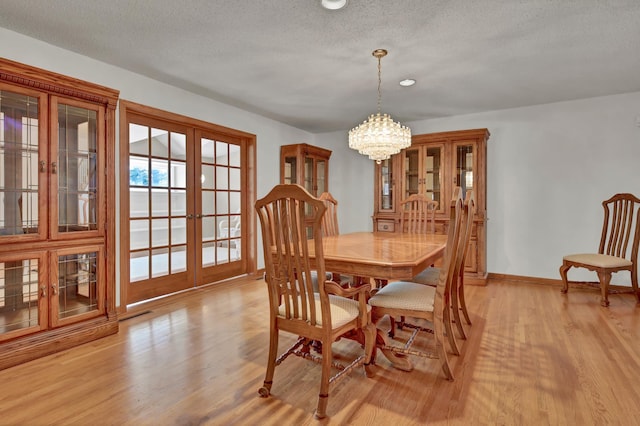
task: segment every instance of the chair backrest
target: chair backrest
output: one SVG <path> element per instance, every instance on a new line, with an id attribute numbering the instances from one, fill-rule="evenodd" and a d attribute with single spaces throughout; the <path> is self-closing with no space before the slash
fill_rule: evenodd
<path id="1" fill-rule="evenodd" d="M 328 296 L 323 285 L 319 285 L 319 294 L 322 312 L 316 312 L 316 308 L 309 254 L 309 245 L 312 244 L 315 252 L 315 269 L 319 277 L 325 277 L 325 272 L 322 242 L 322 219 L 326 209 L 324 203 L 313 196 L 302 187 L 296 184 L 282 184 L 274 187 L 264 198 L 257 200 L 255 206 L 261 225 L 265 266 L 265 280 L 268 286 L 270 302 L 270 309 L 272 321 L 278 316 L 294 321 L 300 321 L 301 330 L 309 326 L 318 326 L 318 319 L 323 318 L 322 324 L 330 327 L 331 319 Z M 313 240 L 307 240 L 307 228 L 311 224 Z M 284 307 L 284 314 L 277 312 L 282 303 Z"/>
<path id="2" fill-rule="evenodd" d="M 451 303 L 451 290 L 453 283 L 457 278 L 456 269 L 458 249 L 461 244 L 460 232 L 463 232 L 463 225 L 462 221 L 464 212 L 464 202 L 462 196 L 462 191 L 460 187 L 455 187 L 450 206 L 450 217 L 447 242 L 443 264 L 440 270 L 440 274 L 436 290 L 434 302 L 434 315 L 437 320 L 434 324 L 441 325 L 445 315 L 449 315 Z"/>
<path id="3" fill-rule="evenodd" d="M 638 248 L 640 240 L 640 199 L 629 193 L 619 193 L 602 203 L 604 210 L 604 220 L 599 250 L 599 253 L 628 259 L 636 265 L 638 256 Z M 629 257 L 629 248 L 631 248 L 631 257 Z"/>
<path id="4" fill-rule="evenodd" d="M 461 221 L 460 241 L 456 262 L 455 271 L 456 275 L 462 275 L 464 272 L 464 266 L 473 228 L 473 222 L 476 211 L 476 204 L 474 190 L 467 190 L 464 202 L 464 206 Z"/>
<path id="5" fill-rule="evenodd" d="M 435 213 L 438 207 L 438 202 L 430 199 L 422 194 L 413 194 L 401 202 L 401 211 L 400 232 L 415 233 L 435 233 Z"/>
<path id="6" fill-rule="evenodd" d="M 338 220 L 337 213 L 337 207 L 338 203 L 336 199 L 328 192 L 323 192 L 318 198 L 324 202 L 326 208 L 326 212 L 323 217 L 322 226 L 324 236 L 333 236 L 339 234 Z"/>

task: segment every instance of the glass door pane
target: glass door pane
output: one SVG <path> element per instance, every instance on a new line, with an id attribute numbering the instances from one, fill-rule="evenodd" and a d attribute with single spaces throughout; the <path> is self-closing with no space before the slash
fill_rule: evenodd
<path id="1" fill-rule="evenodd" d="M 187 184 L 187 138 L 184 132 L 166 128 L 159 124 L 149 125 L 129 123 L 129 289 L 128 302 L 144 299 L 185 289 L 193 286 L 186 277 L 189 271 L 188 254 L 189 219 L 193 219 L 193 215 L 188 215 Z"/>
<path id="2" fill-rule="evenodd" d="M 11 236 L 27 234 L 38 234 L 41 230 L 39 219 L 38 199 L 41 188 L 39 184 L 39 162 L 46 160 L 46 154 L 39 158 L 39 99 L 28 95 L 4 90 L 0 90 L 0 236 Z"/>
<path id="3" fill-rule="evenodd" d="M 474 179 L 474 156 L 473 145 L 469 144 L 470 145 L 456 145 L 456 181 L 457 185 L 461 187 L 463 192 L 463 196 L 465 196 L 467 190 L 473 189 Z"/>
<path id="4" fill-rule="evenodd" d="M 326 175 L 327 161 L 319 159 L 316 162 L 317 175 L 316 190 L 314 195 L 317 197 L 321 195 L 322 193 L 326 191 L 327 186 L 326 185 Z"/>
<path id="5" fill-rule="evenodd" d="M 98 229 L 97 203 L 98 199 L 98 142 L 97 111 L 70 105 L 58 104 L 58 156 L 51 165 L 51 174 L 57 174 L 58 208 L 58 232 L 62 233 L 78 231 L 94 231 Z"/>
<path id="6" fill-rule="evenodd" d="M 405 176 L 404 183 L 403 199 L 407 199 L 411 195 L 419 193 L 420 176 L 419 171 L 419 153 L 418 149 L 407 149 L 404 153 L 404 172 Z"/>
<path id="7" fill-rule="evenodd" d="M 427 197 L 438 202 L 440 211 L 442 206 L 441 187 L 441 170 L 442 148 L 438 146 L 436 147 L 426 147 L 425 153 L 424 174 L 425 172 L 424 181 L 424 192 Z"/>
<path id="8" fill-rule="evenodd" d="M 304 157 L 304 188 L 312 194 L 312 195 L 317 196 L 315 187 L 314 182 L 314 159 L 310 157 Z"/>
<path id="9" fill-rule="evenodd" d="M 283 183 L 288 184 L 297 183 L 297 162 L 296 157 L 286 157 L 284 161 L 284 179 Z"/>
<path id="10" fill-rule="evenodd" d="M 39 287 L 45 283 L 46 255 L 43 253 L 35 256 L 21 257 L 24 255 L 5 255 L 0 261 L 0 339 L 4 340 L 47 328 L 47 289 Z"/>
<path id="11" fill-rule="evenodd" d="M 105 309 L 103 296 L 105 279 L 100 277 L 104 272 L 103 249 L 95 246 L 81 248 L 63 249 L 52 252 L 51 267 L 52 283 L 49 290 L 51 303 L 51 325 L 55 327 L 81 319 L 94 317 L 104 313 Z"/>
<path id="12" fill-rule="evenodd" d="M 201 180 L 200 203 L 201 209 L 199 225 L 201 229 L 201 268 L 205 268 L 237 261 L 242 258 L 241 195 L 240 149 L 238 145 L 206 138 L 200 138 L 201 152 L 200 165 L 203 171 L 209 170 L 209 173 L 203 173 Z M 205 176 L 211 175 L 210 180 Z"/>
<path id="13" fill-rule="evenodd" d="M 387 159 L 382 161 L 380 165 L 380 192 L 379 196 L 380 198 L 379 202 L 380 210 L 393 210 L 393 188 L 392 184 L 393 180 L 392 169 L 392 159 Z"/>

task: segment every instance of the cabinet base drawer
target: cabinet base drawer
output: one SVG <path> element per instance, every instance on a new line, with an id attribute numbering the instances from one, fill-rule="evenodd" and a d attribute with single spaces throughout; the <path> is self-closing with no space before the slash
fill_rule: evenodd
<path id="1" fill-rule="evenodd" d="M 376 223 L 376 231 L 381 232 L 395 232 L 395 222 L 391 220 L 378 220 Z"/>

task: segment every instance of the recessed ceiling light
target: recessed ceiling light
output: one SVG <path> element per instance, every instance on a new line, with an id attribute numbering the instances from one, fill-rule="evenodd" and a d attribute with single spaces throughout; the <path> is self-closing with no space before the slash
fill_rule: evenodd
<path id="1" fill-rule="evenodd" d="M 408 87 L 414 85 L 416 82 L 416 80 L 412 79 L 405 79 L 401 81 L 400 80 L 399 84 L 404 87 Z"/>
<path id="2" fill-rule="evenodd" d="M 324 8 L 330 10 L 338 10 L 344 8 L 347 4 L 347 0 L 322 0 L 321 3 Z"/>

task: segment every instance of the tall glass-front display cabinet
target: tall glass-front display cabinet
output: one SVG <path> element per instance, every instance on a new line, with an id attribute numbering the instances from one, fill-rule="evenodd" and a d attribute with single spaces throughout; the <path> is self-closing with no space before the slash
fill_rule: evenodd
<path id="1" fill-rule="evenodd" d="M 490 135 L 486 128 L 417 135 L 412 136 L 412 145 L 376 166 L 374 189 L 374 230 L 381 232 L 400 232 L 399 225 L 401 212 L 398 205 L 412 194 L 422 194 L 439 203 L 436 213 L 436 233 L 447 233 L 449 218 L 449 202 L 455 187 L 460 186 L 465 196 L 467 190 L 474 189 L 477 207 L 469 250 L 465 266 L 466 282 L 471 283 L 482 284 L 486 283 L 486 238 L 485 234 L 486 216 L 486 143 Z"/>
<path id="2" fill-rule="evenodd" d="M 306 144 L 281 145 L 280 158 L 280 182 L 288 184 L 299 184 L 316 197 L 328 190 L 329 160 L 332 151 L 326 149 Z"/>
<path id="3" fill-rule="evenodd" d="M 280 182 L 286 184 L 298 184 L 304 187 L 308 192 L 317 197 L 324 192 L 328 191 L 329 161 L 332 151 L 323 148 L 301 143 L 302 144 L 282 145 L 280 153 Z M 311 232 L 310 226 L 308 231 Z"/>
<path id="4" fill-rule="evenodd" d="M 114 113 L 118 95 L 117 91 L 9 61 L 0 59 L 0 369 L 26 361 L 116 332 L 118 328 L 115 310 L 115 267 L 107 255 L 113 249 L 107 244 L 114 240 L 113 210 L 106 207 L 114 205 L 113 180 Z"/>

